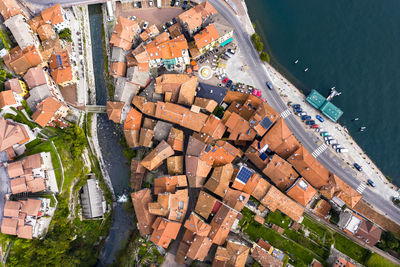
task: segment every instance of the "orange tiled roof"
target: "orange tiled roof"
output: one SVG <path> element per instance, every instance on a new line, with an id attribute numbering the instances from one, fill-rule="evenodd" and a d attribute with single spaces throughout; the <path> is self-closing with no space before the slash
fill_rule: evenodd
<path id="1" fill-rule="evenodd" d="M 53 6 L 42 11 L 41 14 L 42 17 L 44 21 L 49 22 L 53 25 L 55 25 L 63 22 L 64 20 L 62 14 L 62 10 L 60 4 L 57 4 Z"/>
<path id="2" fill-rule="evenodd" d="M 225 241 L 236 218 L 239 213 L 233 209 L 225 205 L 222 205 L 219 209 L 218 211 L 211 222 L 211 230 L 209 234 L 209 236 L 212 240 L 212 242 L 218 245 L 222 245 Z"/>
<path id="3" fill-rule="evenodd" d="M 194 211 L 201 216 L 207 220 L 212 211 L 214 207 L 217 202 L 217 199 L 211 195 L 203 191 L 200 191 Z"/>
<path id="4" fill-rule="evenodd" d="M 37 30 L 37 32 L 39 36 L 41 41 L 44 41 L 48 39 L 53 39 L 57 36 L 56 35 L 50 24 L 42 24 Z"/>
<path id="5" fill-rule="evenodd" d="M 233 172 L 233 168 L 232 164 L 228 164 L 223 166 L 217 167 L 213 170 L 211 177 L 208 180 L 205 185 L 205 188 L 219 196 L 224 197 L 227 192 L 229 185 Z"/>
<path id="6" fill-rule="evenodd" d="M 260 176 L 259 174 L 255 173 L 250 177 L 250 179 L 249 180 L 243 188 L 242 191 L 247 193 L 254 197 L 255 198 L 260 201 L 265 195 L 270 187 L 271 187 L 271 184 Z"/>
<path id="7" fill-rule="evenodd" d="M 187 24 L 188 29 L 191 31 L 196 29 L 200 27 L 205 19 L 209 17 L 210 15 L 217 14 L 217 12 L 215 8 L 207 1 L 200 4 L 195 7 L 188 10 L 178 16 L 181 21 L 185 24 Z"/>
<path id="8" fill-rule="evenodd" d="M 150 238 L 150 241 L 159 246 L 166 248 L 168 248 L 169 245 L 172 239 L 176 239 L 178 233 L 181 226 L 181 223 L 168 220 L 164 218 L 158 217 L 157 218 L 155 222 L 154 222 L 152 227 L 154 230 Z"/>
<path id="9" fill-rule="evenodd" d="M 177 186 L 178 187 L 186 187 L 187 185 L 187 180 L 185 175 L 179 175 L 175 176 L 165 176 L 159 177 L 154 179 L 153 184 L 154 190 L 154 194 L 158 194 L 167 192 L 171 192 L 171 193 L 175 192 Z"/>
<path id="10" fill-rule="evenodd" d="M 21 144 L 28 141 L 29 140 L 29 136 L 25 128 L 21 124 L 17 124 L 13 122 L 6 120 L 5 120 L 4 117 L 0 118 L 0 151 L 4 151 L 10 148 L 12 149 L 12 147 L 16 144 Z"/>
<path id="11" fill-rule="evenodd" d="M 167 161 L 168 174 L 172 175 L 181 174 L 183 173 L 183 166 L 184 156 L 182 155 L 178 155 L 180 156 L 173 156 L 168 158 Z"/>
<path id="12" fill-rule="evenodd" d="M 219 267 L 222 266 L 226 267 L 230 266 L 237 267 L 244 267 L 249 253 L 251 249 L 247 246 L 238 242 L 232 240 L 228 240 L 226 246 L 226 248 L 219 246 L 216 253 L 213 263 L 213 266 Z"/>
<path id="13" fill-rule="evenodd" d="M 14 105 L 16 104 L 16 102 L 13 91 L 9 90 L 5 90 L 7 91 L 1 91 L 0 94 L 0 108 L 5 108 L 3 107 Z"/>
<path id="14" fill-rule="evenodd" d="M 135 36 L 139 31 L 139 27 L 138 22 L 124 17 L 119 16 L 111 37 L 110 42 L 111 45 L 119 47 L 125 50 L 129 50 L 131 49 L 133 40 Z"/>
<path id="15" fill-rule="evenodd" d="M 256 261 L 260 263 L 261 266 L 276 267 L 282 267 L 283 263 L 282 261 L 268 253 L 268 251 L 267 251 L 256 244 L 255 243 L 251 251 L 251 255 Z"/>
<path id="16" fill-rule="evenodd" d="M 313 186 L 318 189 L 323 186 L 328 184 L 329 176 L 329 171 L 320 163 L 302 146 L 294 152 L 288 159 L 289 163 L 291 163 L 296 170 Z"/>
<path id="17" fill-rule="evenodd" d="M 142 128 L 140 129 L 139 146 L 150 147 L 152 147 L 153 143 L 152 139 L 154 135 L 154 131 L 152 129 Z"/>
<path id="18" fill-rule="evenodd" d="M 38 124 L 42 127 L 46 127 L 55 117 L 56 113 L 61 109 L 59 108 L 65 107 L 65 105 L 52 97 L 47 97 L 47 98 L 37 105 L 37 109 L 33 115 L 32 114 L 32 119 Z"/>
<path id="19" fill-rule="evenodd" d="M 246 156 L 258 169 L 263 170 L 267 165 L 270 159 L 270 157 L 265 152 L 261 153 L 260 152 L 261 148 L 262 149 L 260 141 L 256 140 L 253 141 L 253 142 L 248 148 L 245 153 Z"/>
<path id="20" fill-rule="evenodd" d="M 4 234 L 13 235 L 17 235 L 17 229 L 18 219 L 14 218 L 10 218 L 4 217 L 2 220 L 1 228 L 1 232 Z"/>
<path id="21" fill-rule="evenodd" d="M 344 202 L 348 207 L 352 208 L 362 199 L 362 195 L 356 191 L 356 190 L 346 183 L 341 179 L 335 175 L 329 172 L 329 177 L 327 183 L 318 188 L 323 195 L 329 199 L 331 199 L 336 196 Z"/>
<path id="22" fill-rule="evenodd" d="M 318 192 L 303 178 L 299 178 L 287 191 L 287 195 L 298 202 L 299 203 L 304 206 L 308 206 L 307 205 L 316 194 Z"/>
<path id="23" fill-rule="evenodd" d="M 315 206 L 312 211 L 318 216 L 321 218 L 325 219 L 331 209 L 331 205 L 326 200 L 322 199 L 320 199 Z"/>
<path id="24" fill-rule="evenodd" d="M 208 254 L 209 250 L 211 247 L 212 243 L 211 239 L 206 236 L 196 236 L 190 246 L 188 250 L 186 256 L 194 260 L 204 261 L 205 258 Z"/>
<path id="25" fill-rule="evenodd" d="M 299 143 L 295 137 L 291 132 L 282 118 L 280 118 L 264 136 L 261 142 L 261 148 L 268 144 L 270 149 L 275 152 L 280 156 L 285 159 L 286 159 L 296 151 L 300 147 Z"/>
<path id="26" fill-rule="evenodd" d="M 223 203 L 227 204 L 229 206 L 238 211 L 241 211 L 249 199 L 250 195 L 241 191 L 230 188 L 229 187 L 223 199 Z"/>
<path id="27" fill-rule="evenodd" d="M 5 202 L 3 215 L 7 217 L 18 217 L 20 208 L 21 207 L 21 203 L 18 201 L 14 201 L 6 200 Z"/>
<path id="28" fill-rule="evenodd" d="M 237 140 L 250 141 L 254 139 L 256 135 L 256 133 L 250 126 L 249 121 L 244 118 L 237 113 L 235 112 L 231 113 L 228 111 L 226 111 L 223 119 L 225 123 L 225 125 L 228 129 L 228 133 L 230 131 L 229 140 Z"/>
<path id="29" fill-rule="evenodd" d="M 155 216 L 151 214 L 148 210 L 147 206 L 152 200 L 151 194 L 151 190 L 147 188 L 133 193 L 132 192 L 131 196 L 137 220 L 138 220 L 138 224 L 137 225 L 140 232 L 142 236 L 145 236 L 151 233 L 152 230 L 151 227 L 155 219 Z"/>
<path id="30" fill-rule="evenodd" d="M 198 97 L 196 97 L 195 100 L 194 105 L 199 106 L 199 107 L 204 109 L 209 112 L 213 112 L 215 108 L 216 108 L 218 104 L 215 100 L 211 99 L 204 98 Z"/>
<path id="31" fill-rule="evenodd" d="M 141 126 L 142 117 L 142 113 L 138 111 L 134 108 L 131 108 L 124 122 L 124 130 L 140 130 Z"/>
<path id="32" fill-rule="evenodd" d="M 195 92 L 197 83 L 197 76 L 191 76 L 184 74 L 164 74 L 156 78 L 155 92 L 161 94 L 166 94 L 165 98 L 166 102 L 177 102 L 182 104 L 191 105 L 193 102 Z M 167 92 L 171 93 L 170 95 L 170 99 L 167 99 Z"/>
<path id="33" fill-rule="evenodd" d="M 203 133 L 210 137 L 211 139 L 216 140 L 221 139 L 226 130 L 226 127 L 221 119 L 212 114 L 210 114 L 201 130 L 201 133 Z"/>
<path id="34" fill-rule="evenodd" d="M 146 45 L 145 48 L 147 54 L 151 60 L 160 59 L 170 59 L 179 58 L 183 56 L 183 50 L 188 50 L 188 45 L 186 39 L 183 35 L 174 38 L 174 39 L 166 41 L 162 40 L 159 38 L 166 35 L 161 34 L 152 42 Z M 165 42 L 158 42 L 163 41 Z"/>
<path id="35" fill-rule="evenodd" d="M 22 51 L 20 47 L 14 47 L 3 59 L 8 68 L 18 74 L 21 74 L 27 71 L 29 68 L 34 67 L 43 62 L 43 59 L 40 52 L 36 47 L 32 45 L 27 47 Z"/>
<path id="36" fill-rule="evenodd" d="M 106 107 L 106 111 L 109 119 L 110 120 L 114 121 L 116 123 L 120 123 L 121 118 L 121 114 L 124 104 L 123 102 L 117 102 L 107 101 Z"/>
<path id="37" fill-rule="evenodd" d="M 203 126 L 205 122 L 208 117 L 205 113 L 195 113 L 184 107 L 176 104 L 163 102 L 158 101 L 156 107 L 155 117 L 164 120 L 181 125 L 183 127 L 199 132 Z"/>
<path id="38" fill-rule="evenodd" d="M 4 19 L 4 21 L 16 15 L 21 14 L 22 14 L 22 11 L 19 6 L 15 0 L 3 0 L 1 1 L 0 2 L 0 12 Z"/>
<path id="39" fill-rule="evenodd" d="M 222 140 L 218 140 L 214 146 L 208 145 L 202 152 L 200 157 L 203 161 L 207 162 L 208 165 L 216 167 L 219 166 L 225 165 L 232 162 L 236 157 L 240 157 L 242 156 L 242 152 L 234 146 L 226 141 Z"/>
<path id="40" fill-rule="evenodd" d="M 160 142 L 158 146 L 154 149 L 141 161 L 141 165 L 142 165 L 147 169 L 151 171 L 158 167 L 162 164 L 162 161 L 171 156 L 174 155 L 174 152 L 170 145 L 164 141 L 164 140 Z"/>
<path id="41" fill-rule="evenodd" d="M 279 189 L 284 190 L 288 188 L 294 183 L 298 176 L 292 165 L 277 155 L 273 155 L 268 164 L 263 170 L 263 173 L 269 177 L 275 184 Z"/>
<path id="42" fill-rule="evenodd" d="M 214 25 L 215 24 L 210 24 L 203 30 L 194 36 L 194 41 L 196 46 L 199 50 L 211 43 L 212 43 L 221 37 L 219 35 L 217 30 Z"/>
<path id="43" fill-rule="evenodd" d="M 170 131 L 167 142 L 175 151 L 183 151 L 183 147 L 184 137 L 183 131 L 173 127 Z"/>
<path id="44" fill-rule="evenodd" d="M 52 54 L 49 60 L 49 66 L 51 70 L 50 74 L 51 74 L 52 77 L 56 84 L 58 84 L 70 81 L 73 79 L 72 69 L 68 53 L 65 49 L 64 51 L 57 53 Z"/>
<path id="45" fill-rule="evenodd" d="M 114 77 L 115 78 L 121 76 L 125 76 L 126 74 L 126 63 L 124 62 L 111 62 L 110 67 L 110 75 Z"/>
<path id="46" fill-rule="evenodd" d="M 289 216 L 292 220 L 296 221 L 300 220 L 304 212 L 304 208 L 291 199 L 281 192 L 275 187 L 271 186 L 261 201 L 261 203 L 273 212 L 277 209 Z"/>
<path id="47" fill-rule="evenodd" d="M 188 219 L 186 221 L 184 225 L 185 229 L 186 228 L 198 236 L 208 236 L 209 233 L 211 229 L 211 226 L 202 220 L 196 213 L 192 212 Z"/>

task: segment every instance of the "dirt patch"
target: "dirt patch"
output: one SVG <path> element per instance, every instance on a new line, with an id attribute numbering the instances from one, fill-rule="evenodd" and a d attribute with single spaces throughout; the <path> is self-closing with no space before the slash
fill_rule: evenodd
<path id="1" fill-rule="evenodd" d="M 171 7 L 163 8 L 159 9 L 155 7 L 151 8 L 133 8 L 132 3 L 126 4 L 116 3 L 116 7 L 115 14 L 116 17 L 121 16 L 125 17 L 136 16 L 139 22 L 143 21 L 147 21 L 151 24 L 155 24 L 157 26 L 164 24 L 168 21 L 172 21 L 172 18 L 176 17 L 184 11 L 179 7 Z"/>
<path id="2" fill-rule="evenodd" d="M 354 210 L 358 212 L 372 221 L 381 227 L 386 230 L 388 230 L 399 236 L 400 232 L 400 225 L 397 224 L 388 218 L 374 210 L 368 203 L 363 200 L 360 200 L 354 208 Z"/>

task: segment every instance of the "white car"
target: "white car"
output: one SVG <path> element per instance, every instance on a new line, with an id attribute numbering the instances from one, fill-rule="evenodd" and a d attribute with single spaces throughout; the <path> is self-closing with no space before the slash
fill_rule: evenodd
<path id="1" fill-rule="evenodd" d="M 175 6 L 177 6 L 178 7 L 180 3 L 180 0 L 176 0 Z"/>
<path id="2" fill-rule="evenodd" d="M 132 16 L 132 20 L 136 21 L 137 19 L 137 17 L 136 16 Z"/>
<path id="3" fill-rule="evenodd" d="M 134 2 L 133 6 L 134 4 L 134 8 L 137 8 L 137 2 Z"/>
<path id="4" fill-rule="evenodd" d="M 149 6 L 152 7 L 153 7 L 153 1 L 151 0 L 149 0 Z"/>
<path id="5" fill-rule="evenodd" d="M 145 21 L 143 25 L 142 29 L 146 29 L 148 27 L 149 23 L 150 22 Z"/>

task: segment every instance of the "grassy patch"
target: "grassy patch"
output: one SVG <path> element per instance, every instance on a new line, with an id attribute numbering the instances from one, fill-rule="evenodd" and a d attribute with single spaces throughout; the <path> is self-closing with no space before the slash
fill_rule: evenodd
<path id="1" fill-rule="evenodd" d="M 353 259 L 360 263 L 364 263 L 365 259 L 369 252 L 370 251 L 358 245 L 351 240 L 338 233 L 334 233 L 335 243 L 335 248 L 347 255 Z"/>
<path id="2" fill-rule="evenodd" d="M 245 230 L 245 233 L 249 235 L 251 240 L 255 241 L 261 238 L 269 242 L 273 246 L 281 250 L 290 255 L 291 255 L 292 259 L 296 262 L 296 266 L 308 266 L 312 262 L 313 258 L 316 258 L 322 262 L 323 262 L 323 259 L 315 255 L 310 251 L 298 244 L 282 237 L 280 234 L 273 230 L 262 226 L 257 223 L 252 221 Z"/>
<path id="3" fill-rule="evenodd" d="M 10 39 L 7 33 L 4 29 L 0 29 L 0 38 L 2 41 L 6 49 L 9 51 L 11 47 L 11 43 L 12 44 Z"/>
<path id="4" fill-rule="evenodd" d="M 246 207 L 244 207 L 241 212 L 243 217 L 242 218 L 239 222 L 239 226 L 242 227 L 247 223 L 252 222 L 255 215 L 251 210 Z"/>
<path id="5" fill-rule="evenodd" d="M 277 210 L 274 212 L 270 212 L 267 217 L 266 220 L 267 223 L 272 223 L 277 225 L 285 229 L 287 229 L 288 228 L 291 221 L 289 217 L 289 216 L 283 214 L 279 211 Z"/>
<path id="6" fill-rule="evenodd" d="M 326 259 L 329 257 L 330 250 L 329 249 L 325 249 L 312 241 L 306 237 L 290 229 L 286 229 L 284 233 L 286 236 L 300 245 L 307 248 L 315 253 L 321 257 L 321 258 Z"/>
<path id="7" fill-rule="evenodd" d="M 21 103 L 24 108 L 29 116 L 32 116 L 33 112 L 32 111 L 27 103 L 27 102 L 26 100 L 22 100 Z"/>
<path id="8" fill-rule="evenodd" d="M 377 267 L 393 267 L 398 266 L 398 265 L 390 261 L 375 253 L 372 253 L 369 258 L 366 262 L 365 264 L 366 266 Z"/>

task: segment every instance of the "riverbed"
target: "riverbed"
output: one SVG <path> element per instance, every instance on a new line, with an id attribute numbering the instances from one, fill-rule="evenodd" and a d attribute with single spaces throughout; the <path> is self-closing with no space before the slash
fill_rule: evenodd
<path id="1" fill-rule="evenodd" d="M 123 148 L 119 142 L 123 138 L 121 129 L 116 124 L 109 120 L 106 114 L 98 114 L 97 123 L 97 131 L 99 143 L 106 169 L 111 179 L 112 184 L 116 197 L 129 192 L 130 164 L 123 153 Z M 107 90 L 104 73 L 104 61 L 103 50 L 102 31 L 103 25 L 101 5 L 89 5 L 89 16 L 92 48 L 93 62 L 96 90 L 96 105 L 105 105 L 107 100 Z M 97 266 L 105 266 L 109 265 L 114 261 L 116 253 L 122 248 L 122 245 L 134 228 L 133 219 L 132 215 L 126 212 L 121 203 L 114 203 L 112 227 L 103 248 L 100 253 Z"/>

